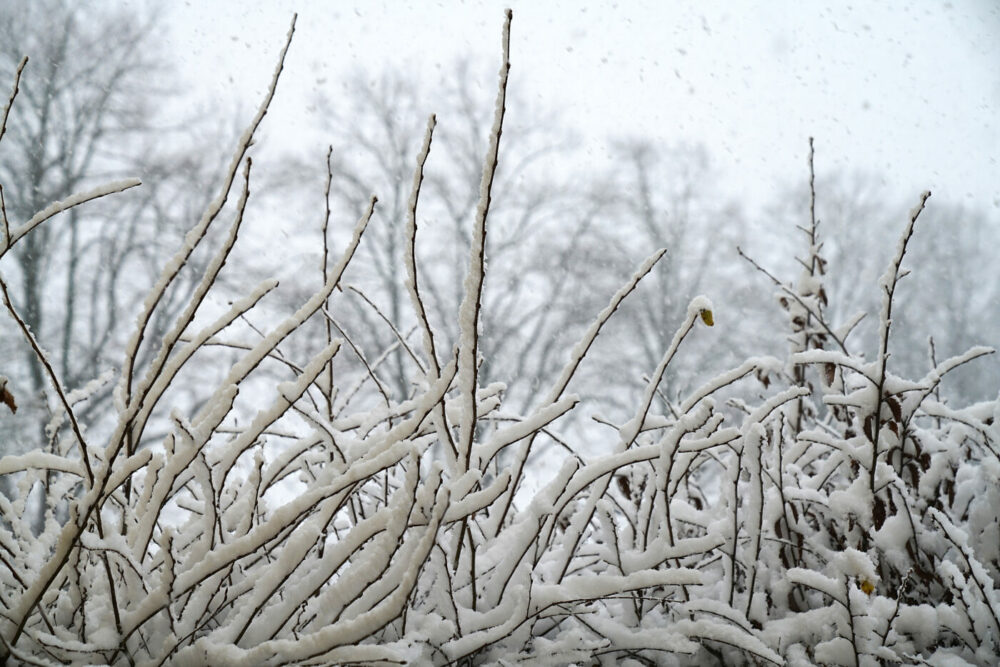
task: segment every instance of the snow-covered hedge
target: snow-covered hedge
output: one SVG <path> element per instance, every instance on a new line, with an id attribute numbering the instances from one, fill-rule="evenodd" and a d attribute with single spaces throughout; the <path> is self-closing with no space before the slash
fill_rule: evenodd
<path id="1" fill-rule="evenodd" d="M 365 232 L 377 201 L 373 198 L 339 259 L 325 264 L 326 285 L 263 336 L 240 347 L 241 357 L 217 385 L 197 388 L 200 407 L 189 420 L 171 405 L 169 391 L 187 366 L 275 287 L 260 284 L 209 323 L 194 323 L 236 240 L 249 194 L 249 146 L 275 92 L 287 45 L 266 98 L 240 140 L 220 193 L 149 291 L 119 373 L 111 435 L 93 442 L 73 416 L 86 391 L 66 393 L 51 365 L 44 364 L 64 411 L 49 425 L 53 450 L 0 459 L 0 473 L 15 478 L 20 497 L 0 497 L 0 655 L 4 664 L 573 664 L 995 664 L 1000 656 L 1000 402 L 954 408 L 939 393 L 944 374 L 991 351 L 981 347 L 940 363 L 915 381 L 893 376 L 888 352 L 896 286 L 905 274 L 906 247 L 929 193 L 910 214 L 894 259 L 883 277 L 879 349 L 855 351 L 847 340 L 854 323 L 827 322 L 822 246 L 815 218 L 807 227 L 802 276 L 791 284 L 769 275 L 788 314 L 791 348 L 787 359 L 754 358 L 705 384 L 676 405 L 656 398 L 661 379 L 688 337 L 712 334 L 713 308 L 705 296 L 691 301 L 633 413 L 598 457 L 567 456 L 561 469 L 530 471 L 543 485 L 534 495 L 525 491 L 526 463 L 534 450 L 552 443 L 552 425 L 578 404 L 567 389 L 601 328 L 665 252 L 650 256 L 594 320 L 530 415 L 503 420 L 502 388 L 477 383 L 478 330 L 492 179 L 499 158 L 508 68 L 509 12 L 496 112 L 485 164 L 454 354 L 439 348 L 424 311 L 414 252 L 418 199 L 435 123 L 431 117 L 416 167 L 406 229 L 408 288 L 422 346 L 406 350 L 416 370 L 413 395 L 355 409 L 356 381 L 333 372 L 333 361 L 350 344 L 329 334 L 302 365 L 280 356 L 295 375 L 263 396 L 253 391 L 253 419 L 233 421 L 235 399 L 286 339 L 323 314 Z M 146 340 L 146 324 L 189 257 L 208 243 L 214 255 L 175 325 L 162 340 Z M 5 224 L 1 256 L 34 227 L 73 205 L 138 184 L 118 182 L 55 204 L 22 225 Z M 41 488 L 45 529 L 35 535 L 27 508 Z M 211 235 L 228 201 L 235 212 L 228 233 Z M 160 349 L 147 368 L 133 362 L 142 344 Z M 167 437 L 146 446 L 153 423 L 170 425 Z M 4 387 L 0 398 L 13 409 L 17 387 Z M 292 416 L 308 433 L 281 431 Z M 22 322 L 1 284 L 12 320 Z M 45 353 L 22 327 L 39 358 Z"/>

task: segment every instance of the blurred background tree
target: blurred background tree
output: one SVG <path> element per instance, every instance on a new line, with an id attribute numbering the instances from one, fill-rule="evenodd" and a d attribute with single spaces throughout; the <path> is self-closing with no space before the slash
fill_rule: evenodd
<path id="1" fill-rule="evenodd" d="M 120 363 L 118 352 L 139 300 L 159 270 L 165 248 L 172 247 L 207 199 L 214 162 L 189 148 L 201 130 L 196 123 L 162 113 L 176 91 L 157 13 L 119 4 L 94 11 L 69 0 L 12 0 L 0 4 L 0 78 L 8 86 L 22 57 L 29 56 L 0 153 L 0 181 L 10 225 L 20 224 L 53 202 L 107 181 L 136 175 L 144 185 L 116 198 L 110 206 L 97 201 L 71 210 L 27 236 L 13 249 L 4 269 L 15 306 L 41 344 L 66 389 L 78 389 Z M 0 372 L 10 377 L 20 410 L 0 421 L 0 454 L 49 446 L 58 434 L 47 432 L 50 387 L 41 367 L 9 317 L 0 329 Z M 114 382 L 106 382 L 77 412 L 82 424 L 89 425 L 111 395 Z M 167 307 L 153 324 L 150 339 L 157 340 L 173 310 Z M 185 288 L 184 281 L 169 298 L 176 303 Z M 146 356 L 156 347 L 146 345 Z"/>

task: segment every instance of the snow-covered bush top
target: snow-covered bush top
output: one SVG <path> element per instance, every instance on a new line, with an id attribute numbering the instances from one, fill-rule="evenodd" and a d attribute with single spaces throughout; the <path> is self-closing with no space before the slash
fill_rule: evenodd
<path id="1" fill-rule="evenodd" d="M 937 364 L 915 381 L 892 375 L 888 344 L 907 245 L 930 193 L 921 196 L 880 285 L 879 349 L 853 350 L 847 337 L 859 317 L 841 326 L 826 320 L 825 264 L 816 216 L 810 220 L 803 274 L 794 283 L 772 278 L 787 314 L 791 345 L 787 359 L 753 358 L 673 403 L 658 392 L 666 370 L 688 339 L 730 325 L 705 296 L 694 299 L 665 347 L 641 399 L 598 457 L 571 454 L 559 469 L 531 471 L 543 486 L 527 493 L 524 481 L 534 453 L 553 444 L 573 450 L 553 429 L 579 402 L 567 389 L 603 327 L 666 251 L 653 253 L 595 318 L 529 415 L 504 414 L 502 386 L 480 386 L 477 375 L 486 243 L 493 176 L 501 158 L 511 15 L 507 12 L 499 90 L 475 219 L 454 352 L 443 349 L 425 313 L 416 257 L 418 200 L 436 123 L 431 117 L 417 162 L 404 237 L 408 294 L 419 329 L 419 347 L 398 336 L 412 363 L 412 394 L 394 397 L 380 387 L 370 363 L 361 378 L 334 373 L 334 360 L 356 344 L 327 334 L 297 363 L 283 356 L 281 344 L 312 320 L 330 317 L 332 301 L 378 203 L 373 196 L 338 260 L 323 264 L 324 286 L 263 335 L 238 346 L 242 355 L 217 385 L 201 387 L 192 417 L 171 405 L 169 391 L 185 369 L 276 287 L 265 281 L 208 323 L 194 323 L 237 239 L 250 191 L 251 143 L 275 93 L 294 23 L 263 103 L 237 146 L 221 190 L 148 292 L 117 378 L 113 433 L 100 443 L 89 439 L 73 412 L 101 383 L 68 394 L 0 282 L 7 311 L 45 367 L 62 411 L 49 426 L 52 450 L 0 458 L 0 474 L 16 479 L 17 498 L 0 497 L 0 662 L 7 664 L 547 664 L 995 664 L 1000 658 L 1000 402 L 955 408 L 940 396 L 939 384 L 948 371 L 993 351 L 981 347 Z M 216 244 L 174 325 L 160 340 L 145 336 L 152 315 L 194 252 Z M 140 184 L 129 179 L 76 195 L 19 224 L 4 217 L 0 258 L 32 229 L 72 207 Z M 235 420 L 235 403 L 265 360 L 278 358 L 295 376 L 254 395 L 252 419 Z M 43 503 L 45 524 L 36 535 L 25 511 L 30 502 Z M 16 409 L 17 388 L 4 381 L 1 409 Z M 228 233 L 211 235 L 228 203 L 234 212 Z M 142 369 L 135 362 L 141 345 L 158 350 Z M 150 442 L 152 424 L 167 425 L 166 436 Z M 385 399 L 358 407 L 369 388 Z"/>

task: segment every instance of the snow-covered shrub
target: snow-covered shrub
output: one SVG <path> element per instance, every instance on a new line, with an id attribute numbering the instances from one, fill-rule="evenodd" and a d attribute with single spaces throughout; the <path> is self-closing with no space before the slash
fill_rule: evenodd
<path id="1" fill-rule="evenodd" d="M 938 391 L 947 372 L 990 351 L 982 348 L 940 363 L 915 382 L 893 376 L 888 352 L 895 293 L 910 237 L 928 194 L 913 211 L 893 261 L 882 280 L 881 343 L 870 360 L 847 345 L 851 326 L 828 323 L 819 223 L 811 219 L 802 275 L 793 285 L 772 277 L 789 318 L 791 349 L 787 359 L 752 358 L 705 384 L 677 403 L 655 401 L 664 374 L 689 337 L 709 334 L 715 315 L 705 296 L 691 301 L 632 415 L 598 457 L 568 456 L 533 495 L 520 494 L 531 452 L 555 437 L 551 426 L 578 404 L 567 388 L 601 329 L 665 252 L 653 253 L 596 317 L 530 415 L 512 419 L 502 411 L 502 386 L 481 386 L 477 377 L 485 238 L 505 107 L 510 16 L 508 12 L 497 105 L 484 170 L 454 354 L 442 349 L 424 311 L 415 256 L 417 207 L 436 120 L 431 117 L 417 161 L 405 232 L 407 285 L 421 340 L 420 350 L 398 337 L 415 369 L 412 394 L 398 400 L 380 389 L 370 364 L 360 380 L 384 400 L 358 408 L 357 378 L 334 373 L 333 361 L 350 342 L 327 335 L 302 364 L 281 354 L 281 344 L 313 318 L 323 319 L 377 205 L 373 196 L 338 261 L 324 263 L 325 285 L 258 339 L 235 346 L 242 355 L 217 385 L 204 387 L 192 417 L 169 402 L 169 391 L 190 365 L 275 287 L 266 281 L 208 322 L 195 323 L 236 241 L 250 190 L 250 145 L 277 87 L 287 42 L 266 98 L 238 145 L 220 193 L 166 266 L 145 302 L 118 376 L 113 433 L 93 443 L 73 417 L 88 391 L 66 393 L 46 363 L 64 412 L 48 426 L 53 450 L 0 459 L 0 473 L 17 479 L 18 498 L 0 497 L 0 655 L 3 663 L 44 664 L 556 664 L 992 664 L 1000 654 L 1000 523 L 1000 403 L 950 407 Z M 172 329 L 159 341 L 145 338 L 149 318 L 193 252 L 213 243 L 213 256 Z M 68 207 L 139 184 L 128 180 L 60 201 L 20 226 L 4 225 L 3 253 L 34 228 Z M 274 357 L 295 374 L 263 396 L 254 391 L 252 419 L 235 419 L 236 398 Z M 24 510 L 39 488 L 46 511 L 44 529 L 34 535 Z M 228 234 L 210 234 L 237 189 Z M 147 367 L 135 367 L 136 351 L 144 344 L 159 349 Z M 150 424 L 170 424 L 165 438 L 150 445 Z M 25 326 L 22 331 L 42 361 L 46 356 Z M 16 307 L 5 297 L 8 313 L 20 324 Z"/>

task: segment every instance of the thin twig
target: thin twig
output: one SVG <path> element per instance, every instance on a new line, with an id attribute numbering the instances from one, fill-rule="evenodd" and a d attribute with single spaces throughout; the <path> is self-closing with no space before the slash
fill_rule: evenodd
<path id="1" fill-rule="evenodd" d="M 392 403 L 389 397 L 387 390 L 375 374 L 372 367 L 368 362 L 362 350 L 357 346 L 339 323 L 324 308 L 322 311 L 326 321 L 332 325 L 341 335 L 364 366 L 368 375 L 372 380 L 385 403 L 387 409 L 391 410 Z"/>
<path id="2" fill-rule="evenodd" d="M 0 185 L 0 217 L 2 217 L 3 231 L 3 243 L 4 247 L 9 247 L 10 236 L 9 221 L 7 214 L 2 183 Z"/>
<path id="3" fill-rule="evenodd" d="M 427 373 L 423 364 L 406 341 L 406 338 L 382 311 L 364 292 L 353 285 L 347 285 L 347 290 L 355 294 L 363 300 L 376 314 L 391 331 L 401 346 L 418 367 L 421 373 Z"/>
<path id="4" fill-rule="evenodd" d="M 838 337 L 834 331 L 829 327 L 824 318 L 817 313 L 797 294 L 795 290 L 785 284 L 750 257 L 744 253 L 740 247 L 737 247 L 738 254 L 771 280 L 774 284 L 791 297 L 815 319 L 838 345 L 845 354 L 848 354 L 845 341 Z"/>
<path id="5" fill-rule="evenodd" d="M 6 282 L 0 277 L 0 290 L 3 296 L 4 303 L 10 315 L 16 322 L 37 358 L 44 368 L 70 420 L 71 426 L 78 444 L 87 475 L 88 487 L 92 487 L 94 483 L 94 473 L 90 461 L 87 445 L 76 417 L 60 381 L 47 357 L 27 325 L 17 312 L 11 301 Z"/>
<path id="6" fill-rule="evenodd" d="M 27 56 L 24 56 L 19 63 L 15 72 L 13 88 L 3 112 L 2 120 L 0 120 L 0 140 L 1 142 L 6 132 L 8 119 L 11 110 L 15 99 L 19 91 L 19 86 L 22 73 L 24 68 L 29 60 Z"/>
<path id="7" fill-rule="evenodd" d="M 931 195 L 930 191 L 924 191 L 916 208 L 911 211 L 908 224 L 898 245 L 896 253 L 880 284 L 883 290 L 882 301 L 882 311 L 880 319 L 880 337 L 878 361 L 879 368 L 872 440 L 872 456 L 869 471 L 869 488 L 874 495 L 875 489 L 875 481 L 878 458 L 880 453 L 880 432 L 882 424 L 881 410 L 884 403 L 884 392 L 889 354 L 888 349 L 892 317 L 893 300 L 898 282 L 905 274 L 901 274 L 901 265 L 906 253 L 908 243 L 914 232 L 915 224 Z"/>
<path id="8" fill-rule="evenodd" d="M 322 262 L 322 284 L 324 285 L 328 282 L 329 260 L 329 242 L 328 229 L 331 211 L 330 202 L 330 196 L 333 177 L 332 170 L 332 158 L 333 148 L 331 144 L 328 149 L 326 160 L 327 175 L 324 194 L 325 213 L 322 228 L 323 253 Z M 327 384 L 325 395 L 327 406 L 327 417 L 329 421 L 333 419 L 333 405 L 334 381 L 332 359 L 326 370 Z M 332 343 L 332 330 L 330 320 L 324 320 L 327 346 Z M 330 310 L 330 303 L 328 298 L 324 305 L 325 309 Z"/>

